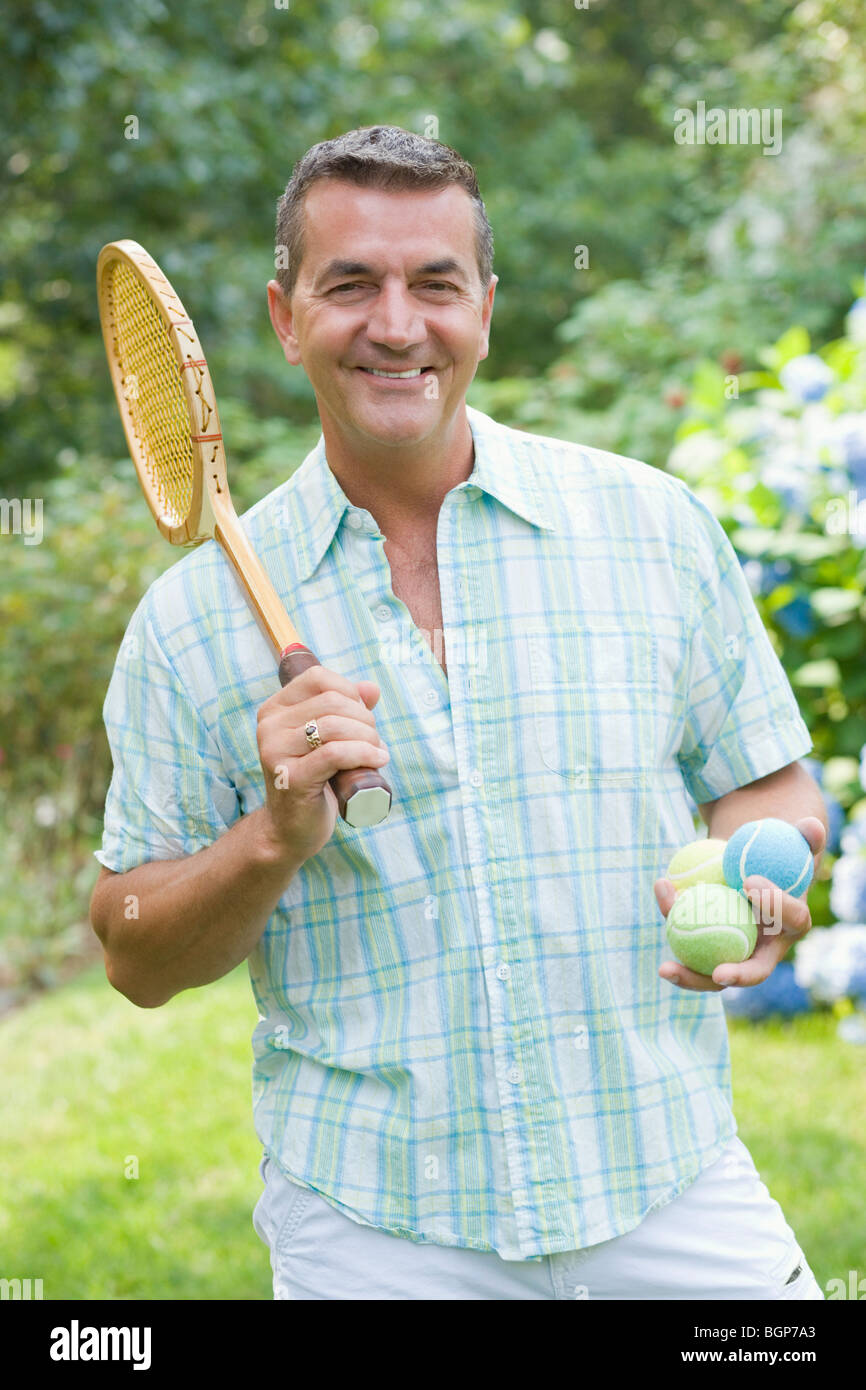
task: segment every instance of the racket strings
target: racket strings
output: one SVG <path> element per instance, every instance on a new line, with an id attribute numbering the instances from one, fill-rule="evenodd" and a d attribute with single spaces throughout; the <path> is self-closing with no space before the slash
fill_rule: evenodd
<path id="1" fill-rule="evenodd" d="M 114 337 L 114 346 L 123 379 L 123 391 L 130 419 L 140 450 L 140 459 L 158 501 L 160 510 L 170 524 L 181 525 L 192 507 L 194 462 L 190 434 L 190 418 L 169 334 L 158 309 L 134 273 L 119 259 L 110 268 L 108 282 Z M 196 363 L 191 365 L 198 376 L 199 395 L 202 375 Z"/>

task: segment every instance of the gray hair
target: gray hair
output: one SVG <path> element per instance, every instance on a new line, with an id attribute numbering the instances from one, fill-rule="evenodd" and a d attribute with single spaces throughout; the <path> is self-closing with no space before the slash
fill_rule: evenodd
<path id="1" fill-rule="evenodd" d="M 304 249 L 303 203 L 312 183 L 325 178 L 343 179 L 357 185 L 399 191 L 415 189 L 438 189 L 454 184 L 464 188 L 473 202 L 477 267 L 482 287 L 486 291 L 492 275 L 493 237 L 473 166 L 451 147 L 394 126 L 377 125 L 357 129 L 311 147 L 296 164 L 286 188 L 277 205 L 276 242 L 277 252 L 284 248 L 288 264 L 277 269 L 274 275 L 284 293 L 289 297 L 294 289 Z"/>

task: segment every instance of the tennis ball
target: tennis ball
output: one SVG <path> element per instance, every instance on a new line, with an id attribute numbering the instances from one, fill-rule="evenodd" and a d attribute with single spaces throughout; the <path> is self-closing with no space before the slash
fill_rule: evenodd
<path id="1" fill-rule="evenodd" d="M 751 955 L 757 940 L 757 922 L 748 899 L 727 886 L 711 883 L 698 883 L 687 888 L 677 895 L 668 915 L 666 926 L 668 944 L 676 958 L 683 964 L 701 974 L 711 975 L 716 966 L 723 963 L 740 963 Z"/>
<path id="2" fill-rule="evenodd" d="M 723 858 L 724 878 L 730 887 L 742 892 L 744 879 L 752 875 L 759 875 L 768 879 L 784 891 L 798 898 L 807 891 L 813 875 L 813 858 L 811 849 L 805 837 L 790 823 L 774 818 L 767 818 L 743 824 L 729 839 Z"/>
<path id="3" fill-rule="evenodd" d="M 700 882 L 716 883 L 722 885 L 726 882 L 723 871 L 722 864 L 726 841 L 706 838 L 687 844 L 676 852 L 670 862 L 665 876 L 672 881 L 678 893 L 688 887 Z"/>

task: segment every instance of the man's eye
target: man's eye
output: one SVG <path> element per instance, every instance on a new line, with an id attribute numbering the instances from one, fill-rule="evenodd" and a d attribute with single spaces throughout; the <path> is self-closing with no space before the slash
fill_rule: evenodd
<path id="1" fill-rule="evenodd" d="M 340 284 L 334 287 L 335 291 L 352 290 L 360 287 L 359 282 L 345 282 L 347 283 Z"/>
<path id="2" fill-rule="evenodd" d="M 450 290 L 454 288 L 454 286 L 446 282 L 426 282 L 425 288 L 441 290 Z"/>

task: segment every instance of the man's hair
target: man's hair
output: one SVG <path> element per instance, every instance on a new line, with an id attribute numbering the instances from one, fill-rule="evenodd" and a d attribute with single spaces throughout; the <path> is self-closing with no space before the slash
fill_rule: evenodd
<path id="1" fill-rule="evenodd" d="M 398 127 L 377 125 L 352 130 L 336 138 L 313 145 L 294 166 L 292 176 L 277 206 L 276 250 L 286 250 L 275 276 L 283 292 L 289 297 L 294 289 L 304 249 L 304 199 L 312 183 L 325 178 L 341 179 L 359 186 L 398 191 L 417 189 L 435 190 L 454 184 L 465 189 L 473 203 L 477 267 L 482 286 L 486 291 L 492 275 L 493 237 L 474 169 L 456 150 L 436 140 L 425 138 Z"/>

